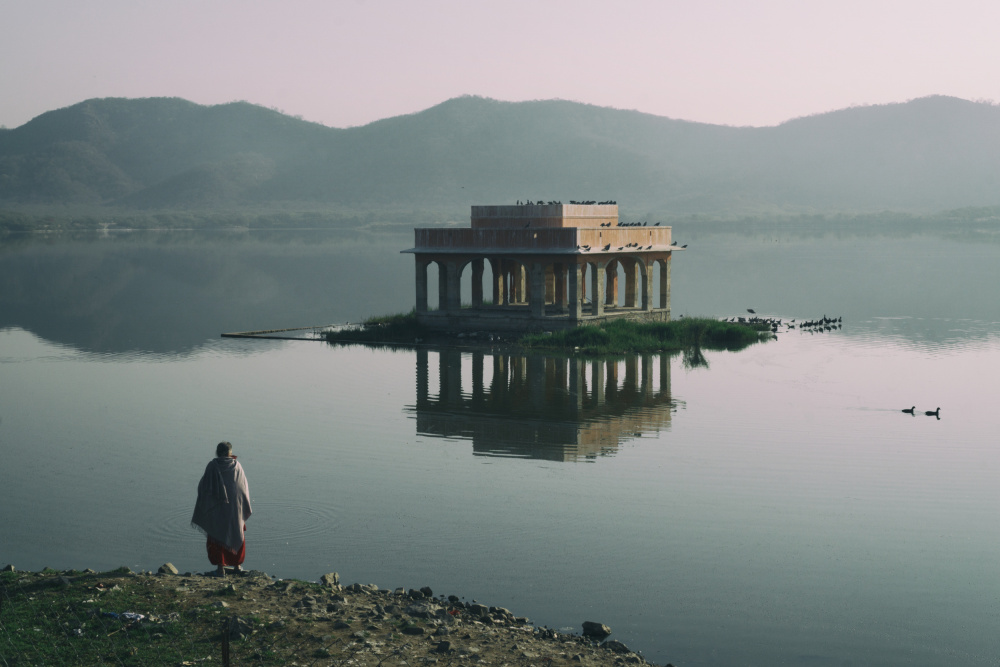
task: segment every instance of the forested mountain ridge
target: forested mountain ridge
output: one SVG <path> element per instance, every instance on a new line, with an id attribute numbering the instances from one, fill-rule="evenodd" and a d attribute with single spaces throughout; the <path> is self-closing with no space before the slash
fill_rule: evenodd
<path id="1" fill-rule="evenodd" d="M 868 212 L 888 210 L 922 213 L 951 208 L 1000 205 L 1000 107 L 937 95 L 897 104 L 844 109 L 762 128 L 716 126 L 564 101 L 502 102 L 476 97 L 455 98 L 421 112 L 345 129 L 328 128 L 243 102 L 206 107 L 176 98 L 96 99 L 45 113 L 18 128 L 0 131 L 0 206 L 49 205 L 113 206 L 147 210 L 270 207 L 461 209 L 473 203 L 512 203 L 518 199 L 615 199 L 630 211 L 719 216 L 776 212 Z"/>

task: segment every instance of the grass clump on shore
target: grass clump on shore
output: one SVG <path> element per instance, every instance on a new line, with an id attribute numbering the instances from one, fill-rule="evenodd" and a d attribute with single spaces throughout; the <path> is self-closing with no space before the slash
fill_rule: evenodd
<path id="1" fill-rule="evenodd" d="M 417 343 L 424 339 L 428 334 L 427 330 L 417 320 L 415 310 L 409 312 L 370 317 L 363 321 L 360 326 L 330 331 L 325 334 L 327 342 L 334 343 L 381 343 L 412 344 Z"/>
<path id="2" fill-rule="evenodd" d="M 523 337 L 520 342 L 523 346 L 541 350 L 555 350 L 572 351 L 590 355 L 611 355 L 642 352 L 655 352 L 697 349 L 739 350 L 755 343 L 770 339 L 772 335 L 769 327 L 727 322 L 708 318 L 683 318 L 670 322 L 635 322 L 623 320 L 610 320 L 597 325 L 583 326 L 551 334 L 534 334 Z"/>

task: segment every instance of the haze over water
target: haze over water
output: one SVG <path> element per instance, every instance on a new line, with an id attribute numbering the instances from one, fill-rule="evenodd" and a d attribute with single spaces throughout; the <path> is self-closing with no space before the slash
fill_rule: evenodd
<path id="1" fill-rule="evenodd" d="M 1000 542 L 995 520 L 1000 466 L 991 416 L 1000 364 L 1000 307 L 987 288 L 1000 282 L 1000 249 L 994 229 L 936 227 L 814 230 L 801 227 L 675 228 L 675 236 L 691 248 L 673 261 L 673 313 L 736 317 L 748 308 L 788 320 L 843 316 L 844 329 L 821 333 L 781 332 L 778 340 L 736 353 L 706 352 L 709 368 L 686 366 L 682 357 L 626 359 L 602 367 L 495 352 L 340 349 L 321 343 L 219 339 L 221 332 L 341 322 L 412 307 L 412 259 L 398 254 L 412 237 L 338 232 L 133 235 L 8 243 L 0 251 L 0 437 L 0 561 L 23 568 L 154 568 L 169 560 L 183 570 L 208 570 L 202 539 L 189 525 L 198 478 L 217 441 L 231 439 L 249 477 L 255 513 L 248 526 L 248 565 L 281 577 L 316 579 L 325 572 L 387 588 L 424 586 L 507 607 L 541 624 L 578 631 L 584 619 L 608 623 L 618 638 L 654 662 L 693 665 L 770 664 L 996 664 L 999 579 L 993 566 Z M 941 419 L 921 414 L 941 405 Z M 919 417 L 900 412 L 915 403 Z"/>

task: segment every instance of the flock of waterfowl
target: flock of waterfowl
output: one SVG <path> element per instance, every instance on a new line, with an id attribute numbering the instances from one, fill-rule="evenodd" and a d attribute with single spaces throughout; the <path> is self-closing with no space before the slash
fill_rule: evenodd
<path id="1" fill-rule="evenodd" d="M 766 325 L 770 327 L 773 333 L 777 333 L 780 326 L 785 325 L 785 332 L 797 328 L 812 333 L 819 333 L 842 328 L 842 317 L 830 318 L 825 315 L 815 320 L 807 320 L 796 323 L 796 318 L 785 322 L 780 318 L 758 317 L 754 309 L 748 307 L 747 311 L 752 317 L 741 316 L 729 318 L 723 318 L 723 321 L 753 325 Z"/>
<path id="2" fill-rule="evenodd" d="M 940 407 L 938 407 L 933 411 L 924 411 L 924 415 L 928 416 L 932 416 L 939 420 L 940 420 Z M 916 407 L 912 406 L 911 408 L 907 409 L 902 409 L 902 412 L 912 415 L 917 415 Z"/>
<path id="3" fill-rule="evenodd" d="M 723 321 L 752 325 L 768 325 L 774 334 L 778 333 L 779 328 L 784 324 L 786 331 L 798 328 L 803 331 L 808 331 L 812 333 L 827 332 L 842 328 L 842 317 L 831 318 L 824 315 L 820 318 L 798 322 L 794 318 L 784 323 L 781 318 L 758 317 L 754 309 L 748 307 L 747 311 L 752 317 L 739 316 L 728 318 L 723 318 Z M 940 406 L 932 411 L 924 411 L 924 415 L 934 417 L 940 421 Z M 902 409 L 903 413 L 914 415 L 918 414 L 916 406 L 906 409 Z"/>
<path id="4" fill-rule="evenodd" d="M 518 199 L 516 205 L 520 206 L 543 205 L 558 205 L 563 203 L 557 200 L 547 201 L 540 200 L 536 201 L 526 200 L 523 202 Z M 595 200 L 591 201 L 578 201 L 570 200 L 568 204 L 575 205 L 615 205 L 618 203 L 614 200 L 602 201 L 599 202 Z"/>

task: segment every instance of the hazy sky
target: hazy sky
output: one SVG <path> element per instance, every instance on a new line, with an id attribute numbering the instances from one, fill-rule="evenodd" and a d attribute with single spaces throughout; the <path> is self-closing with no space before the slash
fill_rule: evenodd
<path id="1" fill-rule="evenodd" d="M 559 98 L 685 119 L 732 125 L 771 125 L 795 117 L 861 104 L 896 102 L 932 94 L 1000 100 L 1000 1 L 777 0 L 591 1 L 495 0 L 285 0 L 281 2 L 245 0 L 0 0 L 0 124 L 15 128 L 42 112 L 95 97 L 177 96 L 207 105 L 242 99 L 335 127 L 359 125 L 381 118 L 422 110 L 455 96 L 472 94 L 510 101 Z"/>

